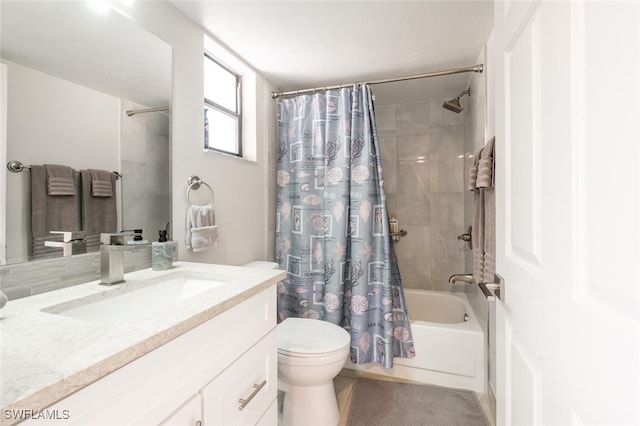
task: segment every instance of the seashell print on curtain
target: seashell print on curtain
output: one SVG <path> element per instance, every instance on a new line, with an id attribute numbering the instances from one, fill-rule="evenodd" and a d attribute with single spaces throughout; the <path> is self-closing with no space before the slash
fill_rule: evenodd
<path id="1" fill-rule="evenodd" d="M 367 85 L 352 87 L 277 100 L 278 130 L 277 162 L 276 260 L 288 276 L 278 284 L 278 321 L 291 317 L 321 319 L 341 326 L 351 333 L 351 361 L 360 364 L 376 362 L 387 368 L 393 367 L 393 357 L 414 357 L 414 348 L 396 256 L 390 232 L 382 178 L 380 153 L 376 132 L 371 90 Z"/>

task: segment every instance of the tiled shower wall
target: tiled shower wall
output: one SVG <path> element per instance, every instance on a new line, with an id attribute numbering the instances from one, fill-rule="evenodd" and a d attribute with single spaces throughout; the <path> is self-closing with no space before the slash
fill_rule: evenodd
<path id="1" fill-rule="evenodd" d="M 150 242 L 158 239 L 158 231 L 165 228 L 167 223 L 171 221 L 171 175 L 170 152 L 170 120 L 168 115 L 158 112 L 137 114 L 129 118 L 124 112 L 130 109 L 136 110 L 149 108 L 123 99 L 122 107 L 121 138 L 122 201 L 122 217 L 123 229 L 143 229 L 143 237 Z"/>
<path id="2" fill-rule="evenodd" d="M 408 231 L 395 245 L 404 286 L 410 288 L 444 291 L 449 291 L 448 277 L 452 274 L 465 272 L 464 257 L 465 249 L 456 237 L 465 231 L 464 216 L 464 112 L 457 114 L 441 108 L 444 100 L 434 100 L 426 102 L 402 105 L 376 106 L 376 121 L 381 150 L 384 183 L 389 215 L 395 215 L 399 222 L 399 228 Z"/>

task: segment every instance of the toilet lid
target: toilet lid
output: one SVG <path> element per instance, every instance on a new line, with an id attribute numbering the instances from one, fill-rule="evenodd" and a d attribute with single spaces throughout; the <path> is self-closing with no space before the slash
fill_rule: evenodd
<path id="1" fill-rule="evenodd" d="M 317 354 L 335 352 L 343 349 L 349 345 L 350 341 L 350 336 L 348 332 L 342 328 L 334 324 L 325 321 L 301 318 L 287 318 L 277 326 L 277 330 L 278 352 L 283 353 L 308 354 Z"/>

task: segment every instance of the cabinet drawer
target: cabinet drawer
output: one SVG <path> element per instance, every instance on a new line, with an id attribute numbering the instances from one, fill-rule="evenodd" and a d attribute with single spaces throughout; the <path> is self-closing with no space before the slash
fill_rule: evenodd
<path id="1" fill-rule="evenodd" d="M 202 389 L 204 419 L 204 425 L 256 425 L 277 398 L 277 344 L 276 333 L 274 329 L 223 372 Z"/>

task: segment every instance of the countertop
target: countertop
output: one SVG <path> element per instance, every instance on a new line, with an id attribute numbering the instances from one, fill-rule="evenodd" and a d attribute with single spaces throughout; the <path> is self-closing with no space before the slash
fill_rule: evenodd
<path id="1" fill-rule="evenodd" d="M 165 271 L 144 270 L 125 274 L 125 283 L 112 286 L 103 286 L 94 281 L 9 302 L 2 310 L 0 321 L 0 383 L 2 411 L 15 409 L 40 410 L 60 400 L 238 304 L 276 283 L 285 277 L 284 271 L 184 262 L 175 262 L 173 268 Z M 108 296 L 109 292 L 124 291 L 144 285 L 143 281 L 173 274 L 191 274 L 206 275 L 207 279 L 226 281 L 222 285 L 168 307 L 130 321 L 107 323 L 81 320 L 53 313 L 59 304 L 73 304 L 76 299 L 92 299 Z"/>

